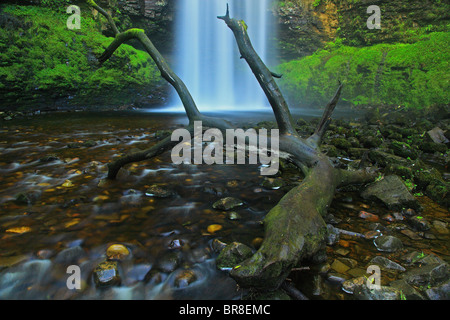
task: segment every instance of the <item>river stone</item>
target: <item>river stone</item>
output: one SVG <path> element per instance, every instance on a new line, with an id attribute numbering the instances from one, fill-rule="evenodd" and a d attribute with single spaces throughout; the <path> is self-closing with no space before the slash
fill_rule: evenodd
<path id="1" fill-rule="evenodd" d="M 420 216 L 414 216 L 410 218 L 407 221 L 412 227 L 418 231 L 426 231 L 430 230 L 430 225 L 428 221 L 422 217 Z"/>
<path id="2" fill-rule="evenodd" d="M 370 289 L 365 285 L 355 286 L 353 294 L 359 300 L 400 300 L 401 294 L 398 289 L 392 287 L 382 286 L 378 289 Z"/>
<path id="3" fill-rule="evenodd" d="M 447 280 L 450 276 L 450 272 L 448 266 L 448 264 L 444 262 L 445 263 L 435 264 L 423 265 L 419 267 L 412 269 L 405 273 L 403 278 L 411 285 L 419 287 L 421 286 L 423 287 L 434 286 L 438 285 Z"/>
<path id="4" fill-rule="evenodd" d="M 367 279 L 366 277 L 362 276 L 360 277 L 354 278 L 347 280 L 345 280 L 342 284 L 342 290 L 347 293 L 352 294 L 353 294 L 356 287 L 366 285 Z"/>
<path id="5" fill-rule="evenodd" d="M 220 253 L 216 261 L 217 268 L 223 270 L 230 269 L 236 266 L 243 261 L 251 257 L 253 253 L 251 248 L 241 243 L 233 242 L 225 247 Z"/>
<path id="6" fill-rule="evenodd" d="M 63 264 L 68 265 L 74 264 L 78 264 L 80 260 L 86 257 L 86 253 L 82 247 L 78 246 L 73 246 L 75 247 L 68 248 L 63 250 L 57 254 L 54 260 L 55 263 Z"/>
<path id="7" fill-rule="evenodd" d="M 424 300 L 424 298 L 415 288 L 410 285 L 404 280 L 402 279 L 403 280 L 398 280 L 390 282 L 389 286 L 390 286 L 399 290 L 407 300 Z"/>
<path id="8" fill-rule="evenodd" d="M 397 263 L 394 262 L 382 256 L 377 256 L 370 260 L 370 265 L 378 265 L 383 268 L 385 269 L 402 271 L 406 271 L 406 269 Z"/>
<path id="9" fill-rule="evenodd" d="M 197 277 L 196 273 L 192 270 L 181 270 L 176 276 L 174 282 L 174 286 L 178 288 L 184 288 L 188 286 L 192 283 L 197 280 L 198 277 Z"/>
<path id="10" fill-rule="evenodd" d="M 243 201 L 240 200 L 236 198 L 231 197 L 227 197 L 219 200 L 214 203 L 213 206 L 214 209 L 223 210 L 227 211 L 232 209 L 243 205 Z"/>
<path id="11" fill-rule="evenodd" d="M 439 286 L 428 289 L 425 293 L 430 300 L 450 300 L 450 280 L 447 280 L 446 282 Z"/>
<path id="12" fill-rule="evenodd" d="M 375 245 L 379 251 L 388 252 L 395 252 L 399 250 L 403 249 L 403 245 L 401 241 L 397 238 L 393 236 L 380 236 L 375 239 L 374 242 Z"/>
<path id="13" fill-rule="evenodd" d="M 106 255 L 108 260 L 123 260 L 129 256 L 130 254 L 130 250 L 129 252 L 128 248 L 121 244 L 114 244 L 110 246 L 109 246 L 106 251 Z"/>
<path id="14" fill-rule="evenodd" d="M 147 189 L 145 193 L 146 196 L 160 198 L 167 198 L 171 197 L 175 195 L 174 191 L 166 187 L 154 184 Z"/>
<path id="15" fill-rule="evenodd" d="M 365 199 L 374 200 L 378 200 L 385 204 L 386 207 L 391 210 L 400 210 L 405 207 L 417 209 L 420 209 L 420 205 L 414 197 L 409 191 L 403 182 L 399 177 L 394 175 L 386 176 L 382 180 L 375 182 L 371 184 L 362 192 L 361 196 Z"/>
<path id="16" fill-rule="evenodd" d="M 261 186 L 267 189 L 274 190 L 280 189 L 280 188 L 284 186 L 284 183 L 282 179 L 276 178 L 268 178 L 266 177 L 261 184 Z"/>
<path id="17" fill-rule="evenodd" d="M 120 284 L 121 280 L 118 269 L 118 265 L 117 261 L 102 261 L 94 270 L 93 275 L 95 284 L 99 287 L 104 287 L 116 285 Z"/>

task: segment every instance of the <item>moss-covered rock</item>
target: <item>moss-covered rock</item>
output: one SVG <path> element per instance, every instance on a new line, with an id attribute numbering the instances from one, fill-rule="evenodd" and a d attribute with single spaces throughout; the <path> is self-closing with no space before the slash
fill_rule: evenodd
<path id="1" fill-rule="evenodd" d="M 334 94 L 337 86 L 337 78 L 346 84 L 342 93 L 342 102 L 354 106 L 383 105 L 423 108 L 434 104 L 441 105 L 447 104 L 450 99 L 450 94 L 446 87 L 448 63 L 450 56 L 449 50 L 442 50 L 450 46 L 450 32 L 435 32 L 417 35 L 411 43 L 384 43 L 365 47 L 347 46 L 337 41 L 309 56 L 287 62 L 280 65 L 276 71 L 283 74 L 283 78 L 279 81 L 281 89 L 285 92 L 292 105 L 298 105 L 300 101 L 302 107 L 313 107 L 324 106 Z M 378 119 L 373 119 L 375 124 Z"/>
<path id="2" fill-rule="evenodd" d="M 220 253 L 216 261 L 216 267 L 222 270 L 226 269 L 230 269 L 237 266 L 242 262 L 247 259 L 251 257 L 253 253 L 251 248 L 241 243 L 233 242 L 225 247 Z"/>

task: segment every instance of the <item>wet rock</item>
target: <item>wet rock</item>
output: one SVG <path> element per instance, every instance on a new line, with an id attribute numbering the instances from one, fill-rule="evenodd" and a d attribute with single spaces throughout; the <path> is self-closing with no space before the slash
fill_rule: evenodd
<path id="1" fill-rule="evenodd" d="M 159 284 L 164 281 L 167 276 L 164 274 L 159 270 L 155 268 L 153 268 L 146 274 L 144 278 L 144 282 L 147 282 L 151 284 L 155 285 Z"/>
<path id="2" fill-rule="evenodd" d="M 360 286 L 356 286 L 354 289 L 354 296 L 359 300 L 400 300 L 401 294 L 398 289 L 392 287 L 382 286 L 378 289 L 370 289 L 365 285 Z"/>
<path id="3" fill-rule="evenodd" d="M 231 220 L 240 220 L 241 218 L 241 217 L 237 212 L 233 211 L 231 212 L 229 212 L 227 216 L 228 219 Z"/>
<path id="4" fill-rule="evenodd" d="M 401 179 L 398 176 L 392 175 L 390 176 L 386 176 L 381 180 L 371 184 L 362 192 L 361 196 L 366 199 L 378 200 L 385 204 L 386 207 L 391 210 L 400 210 L 405 207 L 420 209 L 420 205 L 414 197 L 409 191 Z"/>
<path id="5" fill-rule="evenodd" d="M 279 189 L 285 185 L 283 180 L 278 178 L 268 178 L 266 177 L 261 184 L 261 186 L 267 189 L 271 190 L 275 190 Z"/>
<path id="6" fill-rule="evenodd" d="M 175 287 L 180 288 L 184 288 L 188 286 L 198 279 L 198 277 L 196 273 L 192 270 L 182 270 L 175 276 L 174 285 Z"/>
<path id="7" fill-rule="evenodd" d="M 147 189 L 145 193 L 146 196 L 160 198 L 167 198 L 171 197 L 175 195 L 175 192 L 169 188 L 167 187 L 154 184 Z"/>
<path id="8" fill-rule="evenodd" d="M 415 160 L 418 156 L 418 152 L 412 148 L 409 144 L 402 142 L 393 140 L 390 144 L 389 147 L 393 151 L 395 155 L 405 158 L 409 158 Z"/>
<path id="9" fill-rule="evenodd" d="M 343 138 L 336 138 L 331 140 L 330 144 L 335 146 L 337 148 L 345 151 L 349 150 L 352 146 L 350 142 L 347 139 Z"/>
<path id="10" fill-rule="evenodd" d="M 436 152 L 441 153 L 445 153 L 447 150 L 447 146 L 444 144 L 432 142 L 421 142 L 423 143 L 419 144 L 419 149 L 424 152 L 427 153 L 434 153 Z"/>
<path id="11" fill-rule="evenodd" d="M 379 137 L 374 136 L 370 135 L 365 135 L 367 136 L 362 136 L 360 139 L 360 141 L 366 149 L 367 148 L 376 148 L 380 146 L 383 142 L 383 140 Z"/>
<path id="12" fill-rule="evenodd" d="M 421 190 L 425 190 L 431 183 L 435 184 L 436 182 L 443 181 L 441 173 L 436 169 L 434 168 L 425 168 L 427 169 L 418 170 L 414 176 L 414 182 L 417 186 L 417 188 Z"/>
<path id="13" fill-rule="evenodd" d="M 218 239 L 214 239 L 211 244 L 211 247 L 213 251 L 218 253 L 224 249 L 227 245 L 226 243 L 221 241 Z"/>
<path id="14" fill-rule="evenodd" d="M 39 159 L 39 162 L 46 163 L 59 160 L 59 157 L 58 156 L 54 154 L 50 154 L 50 155 L 45 156 Z"/>
<path id="15" fill-rule="evenodd" d="M 406 271 L 406 269 L 397 263 L 390 260 L 382 256 L 377 256 L 372 259 L 371 260 L 369 264 L 372 265 L 377 265 L 381 267 L 382 269 L 391 270 Z"/>
<path id="16" fill-rule="evenodd" d="M 177 251 L 171 251 L 163 256 L 157 263 L 157 268 L 164 272 L 168 273 L 172 272 L 180 265 L 181 261 L 181 254 Z"/>
<path id="17" fill-rule="evenodd" d="M 407 229 L 405 229 L 400 231 L 400 232 L 406 236 L 413 240 L 420 240 L 423 238 L 415 232 L 411 230 Z"/>
<path id="18" fill-rule="evenodd" d="M 223 270 L 230 269 L 238 265 L 245 260 L 251 257 L 253 253 L 251 248 L 241 243 L 233 242 L 225 247 L 220 253 L 216 261 L 217 268 Z"/>
<path id="19" fill-rule="evenodd" d="M 331 265 L 331 269 L 332 269 L 338 273 L 344 273 L 350 269 L 350 267 L 338 259 L 335 259 Z"/>
<path id="20" fill-rule="evenodd" d="M 431 130 L 428 131 L 426 135 L 428 139 L 429 139 L 435 143 L 437 143 L 444 144 L 449 142 L 450 141 L 446 138 L 445 133 L 441 128 L 437 127 L 436 127 Z"/>
<path id="21" fill-rule="evenodd" d="M 352 294 L 353 294 L 356 287 L 361 286 L 365 286 L 367 281 L 367 278 L 362 276 L 362 277 L 353 278 L 348 280 L 345 280 L 342 284 L 342 290 L 347 293 Z"/>
<path id="22" fill-rule="evenodd" d="M 369 153 L 369 158 L 372 162 L 376 163 L 380 166 L 382 167 L 386 167 L 389 165 L 393 165 L 408 166 L 411 161 L 408 161 L 408 160 L 398 156 L 379 150 L 370 150 Z"/>
<path id="23" fill-rule="evenodd" d="M 410 218 L 406 221 L 416 230 L 421 231 L 427 231 L 430 229 L 430 225 L 428 221 L 424 218 L 421 216 L 414 216 Z"/>
<path id="24" fill-rule="evenodd" d="M 375 222 L 379 221 L 379 217 L 375 214 L 370 213 L 365 211 L 360 211 L 358 215 L 358 217 L 366 220 L 371 222 Z"/>
<path id="25" fill-rule="evenodd" d="M 82 247 L 78 246 L 73 246 L 75 247 L 68 248 L 63 250 L 57 254 L 54 260 L 55 263 L 64 264 L 66 265 L 77 264 L 81 261 L 80 260 L 86 257 L 86 253 Z"/>
<path id="26" fill-rule="evenodd" d="M 332 246 L 339 242 L 340 236 L 339 230 L 330 224 L 327 224 L 327 237 L 326 242 L 327 240 L 327 245 Z"/>
<path id="27" fill-rule="evenodd" d="M 41 192 L 36 190 L 31 190 L 29 191 L 18 193 L 15 199 L 16 204 L 23 205 L 29 205 L 33 204 L 40 198 L 41 194 Z"/>
<path id="28" fill-rule="evenodd" d="M 435 229 L 438 234 L 448 234 L 449 232 L 448 228 L 448 224 L 445 222 L 438 220 L 434 220 L 432 225 L 434 229 Z"/>
<path id="29" fill-rule="evenodd" d="M 349 279 L 349 276 L 335 272 L 329 272 L 327 275 L 327 280 L 333 283 L 340 284 L 341 284 L 345 281 Z"/>
<path id="30" fill-rule="evenodd" d="M 397 238 L 393 236 L 383 236 L 377 237 L 374 241 L 375 247 L 376 245 L 377 250 L 384 252 L 395 252 L 400 250 L 403 249 L 403 245 L 401 241 Z"/>
<path id="31" fill-rule="evenodd" d="M 110 286 L 119 285 L 121 281 L 120 275 L 119 274 L 118 265 L 117 261 L 103 261 L 94 269 L 93 274 L 94 281 L 97 287 L 106 287 Z"/>
<path id="32" fill-rule="evenodd" d="M 222 196 L 223 194 L 227 192 L 226 188 L 219 186 L 205 186 L 203 189 L 204 192 L 209 194 L 213 194 L 218 196 Z"/>
<path id="33" fill-rule="evenodd" d="M 429 197 L 440 204 L 445 207 L 450 207 L 450 198 L 449 194 L 450 190 L 450 184 L 449 182 L 439 181 L 434 181 L 428 185 L 425 192 Z"/>
<path id="34" fill-rule="evenodd" d="M 84 147 L 88 147 L 86 148 L 92 147 L 97 145 L 97 143 L 93 140 L 89 140 L 82 143 L 83 148 Z"/>
<path id="35" fill-rule="evenodd" d="M 236 198 L 230 197 L 225 197 L 227 198 L 223 198 L 217 201 L 213 204 L 213 208 L 215 209 L 227 211 L 232 209 L 243 205 L 244 204 L 243 201 L 240 200 Z"/>
<path id="36" fill-rule="evenodd" d="M 121 244 L 114 244 L 110 246 L 109 246 L 106 251 L 106 255 L 108 260 L 123 260 L 130 256 L 130 252 L 127 247 Z"/>
<path id="37" fill-rule="evenodd" d="M 438 286 L 429 289 L 425 292 L 427 297 L 431 300 L 450 300 L 450 280 L 447 280 L 446 282 Z"/>
<path id="38" fill-rule="evenodd" d="M 424 300 L 424 298 L 415 288 L 410 285 L 404 280 L 395 280 L 397 281 L 390 282 L 389 285 L 390 286 L 400 291 L 402 296 L 401 295 L 402 299 L 411 300 Z"/>
<path id="39" fill-rule="evenodd" d="M 436 286 L 449 279 L 450 273 L 447 263 L 441 263 L 439 264 L 435 264 L 423 265 L 419 267 L 410 270 L 405 273 L 403 279 L 411 285 L 420 287 Z"/>

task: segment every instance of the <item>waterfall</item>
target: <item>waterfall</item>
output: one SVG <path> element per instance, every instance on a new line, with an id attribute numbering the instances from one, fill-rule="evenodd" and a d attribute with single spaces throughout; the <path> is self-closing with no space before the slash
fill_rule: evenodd
<path id="1" fill-rule="evenodd" d="M 227 2 L 230 6 L 230 14 L 232 18 L 244 20 L 248 27 L 249 36 L 256 51 L 267 65 L 269 56 L 268 46 L 273 35 L 272 14 L 270 10 L 271 0 L 180 0 L 175 16 L 176 34 L 174 70 L 185 83 L 197 104 L 200 111 L 246 111 L 266 109 L 270 108 L 262 90 L 244 59 L 240 59 L 240 55 L 232 31 L 217 17 L 225 14 Z M 173 90 L 172 105 L 177 105 L 181 110 L 181 102 Z"/>

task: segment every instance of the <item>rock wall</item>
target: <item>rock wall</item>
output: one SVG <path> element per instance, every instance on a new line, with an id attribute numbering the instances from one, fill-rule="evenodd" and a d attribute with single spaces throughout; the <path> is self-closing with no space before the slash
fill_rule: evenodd
<path id="1" fill-rule="evenodd" d="M 380 43 L 408 42 L 408 33 L 420 29 L 427 31 L 443 31 L 450 21 L 450 6 L 447 2 L 438 0 L 303 0 L 274 1 L 273 12 L 278 18 L 279 24 L 279 46 L 282 51 L 282 56 L 288 59 L 308 55 L 320 48 L 326 43 L 339 37 L 345 45 L 362 46 Z M 381 30 L 369 30 L 366 23 L 371 14 L 367 14 L 367 8 L 371 5 L 378 5 L 381 10 Z"/>

